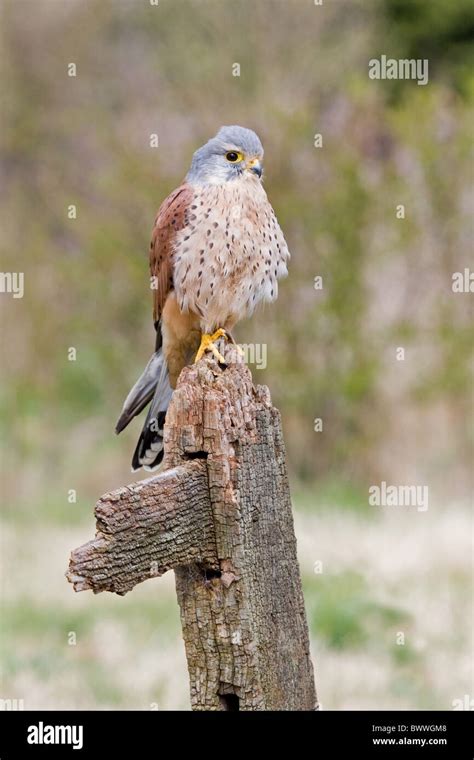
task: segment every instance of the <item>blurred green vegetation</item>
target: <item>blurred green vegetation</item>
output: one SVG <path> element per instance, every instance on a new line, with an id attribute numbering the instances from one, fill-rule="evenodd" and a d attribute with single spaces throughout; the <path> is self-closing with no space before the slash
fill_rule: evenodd
<path id="1" fill-rule="evenodd" d="M 255 381 L 267 383 L 282 415 L 297 512 L 308 522 L 315 513 L 323 527 L 334 513 L 359 519 L 364 531 L 385 529 L 367 503 L 367 487 L 378 480 L 427 483 L 441 505 L 465 498 L 470 485 L 473 327 L 467 294 L 452 293 L 451 275 L 469 266 L 473 79 L 472 56 L 473 4 L 468 0 L 339 0 L 316 7 L 310 0 L 161 0 L 158 6 L 124 0 L 3 0 L 0 67 L 3 84 L 0 200 L 4 216 L 0 247 L 3 271 L 25 272 L 25 298 L 16 300 L 2 294 L 4 379 L 0 391 L 1 450 L 5 525 L 17 531 L 21 571 L 8 566 L 4 586 L 19 591 L 4 607 L 2 636 L 9 689 L 23 689 L 22 671 L 26 668 L 33 700 L 92 706 L 134 706 L 134 698 L 113 666 L 102 663 L 103 650 L 92 643 L 103 622 L 124 636 L 117 645 L 116 668 L 127 655 L 163 648 L 164 660 L 173 660 L 169 643 L 180 638 L 174 594 L 153 589 L 139 596 L 77 607 L 64 581 L 63 595 L 38 600 L 19 578 L 30 574 L 37 536 L 55 528 L 70 539 L 50 569 L 51 579 L 63 574 L 67 549 L 90 536 L 91 507 L 99 495 L 128 481 L 139 422 L 117 439 L 112 433 L 123 399 L 150 355 L 154 341 L 146 255 L 156 207 L 186 174 L 193 151 L 225 124 L 239 123 L 257 130 L 267 153 L 265 183 L 292 252 L 289 278 L 281 285 L 279 300 L 238 327 L 238 340 L 268 344 L 268 368 L 253 371 Z M 450 699 L 465 693 L 442 694 L 432 683 L 436 652 L 455 657 L 466 644 L 456 638 L 456 653 L 435 640 L 431 659 L 411 642 L 404 647 L 392 645 L 395 627 L 423 628 L 416 600 L 387 602 L 389 587 L 358 568 L 335 568 L 326 576 L 303 574 L 314 649 L 332 666 L 331 656 L 361 658 L 370 648 L 388 677 L 361 705 L 390 705 L 450 707 Z M 429 58 L 429 83 L 369 80 L 368 61 L 380 56 Z M 136 691 L 174 706 L 188 703 L 165 692 L 171 673 L 164 670 Z M 458 610 L 469 580 L 453 572 L 449 577 Z M 86 648 L 59 647 L 68 629 L 80 631 Z M 426 592 L 435 600 L 442 584 L 433 570 Z M 48 673 L 56 687 L 45 696 L 42 683 Z M 345 706 L 343 696 L 335 692 L 328 706 Z M 159 149 L 148 147 L 151 133 L 159 133 Z M 66 76 L 69 62 L 77 63 L 77 78 Z M 396 347 L 405 347 L 405 362 L 395 361 Z M 77 205 L 77 220 L 66 217 L 69 204 Z M 241 63 L 241 77 L 232 77 L 232 63 Z M 405 205 L 406 219 L 396 219 L 397 205 Z M 323 419 L 323 432 L 314 432 L 314 418 Z M 314 148 L 314 135 L 321 133 L 324 147 Z M 68 347 L 77 349 L 77 361 L 68 361 Z M 63 684 L 61 673 L 71 673 L 76 681 Z M 68 503 L 68 490 L 77 490 L 77 502 Z M 313 288 L 317 276 L 323 276 L 323 290 Z M 355 538 L 344 536 L 350 554 Z M 425 580 L 422 556 L 418 575 Z"/>
<path id="2" fill-rule="evenodd" d="M 474 33 L 474 6 L 470 0 L 460 0 L 454 4 L 443 0 L 432 0 L 428 4 L 422 0 L 384 0 L 383 11 L 390 42 L 391 56 L 397 58 L 427 58 L 436 77 L 443 80 L 463 93 L 467 93 L 472 83 L 471 75 L 474 63 L 474 50 L 472 44 Z"/>
<path id="3" fill-rule="evenodd" d="M 336 649 L 356 648 L 367 644 L 370 638 L 394 637 L 395 627 L 407 622 L 405 613 L 397 608 L 378 603 L 372 599 L 369 585 L 361 573 L 350 571 L 346 571 L 335 575 L 330 574 L 318 576 L 310 583 L 307 578 L 305 586 L 306 595 L 310 602 L 309 613 L 312 627 L 320 637 L 326 640 L 328 646 Z"/>
<path id="4" fill-rule="evenodd" d="M 72 704 L 85 704 L 98 710 L 103 707 L 123 709 L 133 707 L 146 709 L 150 706 L 145 700 L 161 702 L 167 687 L 158 673 L 148 684 L 137 687 L 138 697 L 136 704 L 131 703 L 131 694 L 136 685 L 127 686 L 122 667 L 114 667 L 103 654 L 104 647 L 115 646 L 118 663 L 130 653 L 157 652 L 172 648 L 180 637 L 179 613 L 176 602 L 170 592 L 144 598 L 129 597 L 126 604 L 117 604 L 117 600 L 102 601 L 101 606 L 91 604 L 75 609 L 68 609 L 52 599 L 47 603 L 36 604 L 30 596 L 23 596 L 2 605 L 2 615 L 5 621 L 0 639 L 0 654 L 2 661 L 2 694 L 16 690 L 11 685 L 22 681 L 27 673 L 31 689 L 24 691 L 25 707 L 35 703 L 35 682 L 47 684 L 46 692 L 54 691 L 57 708 L 71 708 Z M 59 686 L 65 672 L 69 672 L 69 683 L 62 693 Z M 137 667 L 139 657 L 135 656 L 132 667 Z M 186 685 L 183 672 L 183 693 Z"/>
<path id="5" fill-rule="evenodd" d="M 289 459 L 294 477 L 307 482 L 341 478 L 363 488 L 376 477 L 407 477 L 416 444 L 411 431 L 387 473 L 391 441 L 408 433 L 399 405 L 411 419 L 424 418 L 416 433 L 420 478 L 446 480 L 433 445 L 443 414 L 455 420 L 455 430 L 443 431 L 445 447 L 462 459 L 456 483 L 466 486 L 469 394 L 472 383 L 472 326 L 467 318 L 467 294 L 453 295 L 450 275 L 468 265 L 468 199 L 472 80 L 466 39 L 473 20 L 470 3 L 338 2 L 319 7 L 298 0 L 228 3 L 215 0 L 162 2 L 156 7 L 130 2 L 25 2 L 27 18 L 16 3 L 4 3 L 2 70 L 6 86 L 3 152 L 5 230 L 1 242 L 4 268 L 26 272 L 25 299 L 6 303 L 6 381 L 0 400 L 4 430 L 7 481 L 21 460 L 49 474 L 52 462 L 61 470 L 68 430 L 79 446 L 82 426 L 93 431 L 99 469 L 103 449 L 110 447 L 122 473 L 139 426 L 117 441 L 110 432 L 124 396 L 149 356 L 153 344 L 146 252 L 155 209 L 186 172 L 192 152 L 223 123 L 244 123 L 260 132 L 266 148 L 267 188 L 293 253 L 289 279 L 282 284 L 279 301 L 239 327 L 239 339 L 268 343 L 268 369 L 255 372 L 256 381 L 267 381 L 283 414 Z M 398 81 L 395 100 L 391 81 L 375 82 L 367 77 L 368 59 L 381 54 L 430 58 L 430 82 L 425 88 L 412 81 Z M 408 350 L 407 369 L 393 358 L 397 344 Z M 313 432 L 314 417 L 323 418 L 324 434 Z M 160 148 L 149 148 L 149 135 L 158 132 Z M 76 204 L 78 219 L 68 220 L 66 207 Z M 323 149 L 312 146 L 315 132 L 323 134 Z M 77 64 L 77 78 L 67 77 L 67 63 Z M 241 78 L 232 77 L 232 62 L 241 62 Z M 69 346 L 77 348 L 77 362 L 66 360 Z M 406 219 L 396 219 L 397 204 L 405 204 Z M 312 287 L 316 275 L 323 276 L 323 290 Z"/>

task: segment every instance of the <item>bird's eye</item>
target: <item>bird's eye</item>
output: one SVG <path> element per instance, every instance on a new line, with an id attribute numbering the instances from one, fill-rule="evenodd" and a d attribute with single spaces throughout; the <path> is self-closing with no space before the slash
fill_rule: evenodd
<path id="1" fill-rule="evenodd" d="M 241 161 L 243 157 L 241 153 L 235 151 L 231 151 L 226 153 L 226 158 L 229 162 L 234 163 Z"/>

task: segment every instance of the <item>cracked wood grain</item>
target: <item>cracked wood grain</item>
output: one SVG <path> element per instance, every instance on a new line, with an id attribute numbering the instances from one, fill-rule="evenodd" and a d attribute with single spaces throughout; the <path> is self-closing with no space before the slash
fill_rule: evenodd
<path id="1" fill-rule="evenodd" d="M 195 710 L 317 710 L 316 694 L 296 547 L 280 414 L 272 405 L 267 387 L 254 387 L 249 370 L 240 361 L 222 370 L 211 358 L 183 370 L 166 416 L 164 474 L 105 495 L 97 504 L 97 538 L 73 552 L 68 577 L 77 590 L 126 592 L 147 578 L 174 568 L 190 682 L 191 706 Z"/>
<path id="2" fill-rule="evenodd" d="M 101 497 L 95 508 L 97 534 L 96 538 L 72 552 L 67 577 L 77 592 L 90 589 L 97 593 L 108 590 L 123 595 L 143 580 L 161 575 L 169 569 L 193 562 L 202 562 L 211 567 L 217 562 L 206 466 L 202 460 L 194 460 L 167 471 L 162 474 L 119 489 Z"/>

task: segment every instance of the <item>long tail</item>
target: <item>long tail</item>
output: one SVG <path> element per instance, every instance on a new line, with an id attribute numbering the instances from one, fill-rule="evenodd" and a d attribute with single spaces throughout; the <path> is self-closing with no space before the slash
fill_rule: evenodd
<path id="1" fill-rule="evenodd" d="M 140 413 L 151 400 L 147 416 L 132 459 L 132 469 L 137 470 L 143 467 L 147 470 L 153 470 L 157 468 L 163 459 L 163 429 L 166 413 L 172 394 L 172 390 L 170 386 L 167 366 L 160 348 L 151 358 L 141 376 L 131 390 L 126 399 L 119 419 L 116 426 L 116 433 L 120 433 L 136 415 Z"/>

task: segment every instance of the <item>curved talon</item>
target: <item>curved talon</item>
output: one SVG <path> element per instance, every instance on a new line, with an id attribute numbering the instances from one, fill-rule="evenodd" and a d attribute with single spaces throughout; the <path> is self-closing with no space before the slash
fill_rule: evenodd
<path id="1" fill-rule="evenodd" d="M 225 334 L 228 341 L 232 343 L 235 348 L 237 352 L 241 357 L 245 357 L 245 354 L 243 350 L 240 346 L 235 340 L 233 336 L 229 331 L 225 331 Z"/>
<path id="2" fill-rule="evenodd" d="M 214 344 L 219 338 L 224 337 L 228 338 L 226 331 L 221 327 L 212 334 L 202 334 L 201 343 L 195 358 L 195 364 L 199 361 L 207 350 L 211 351 L 220 363 L 226 364 L 225 359 L 220 353 Z"/>

